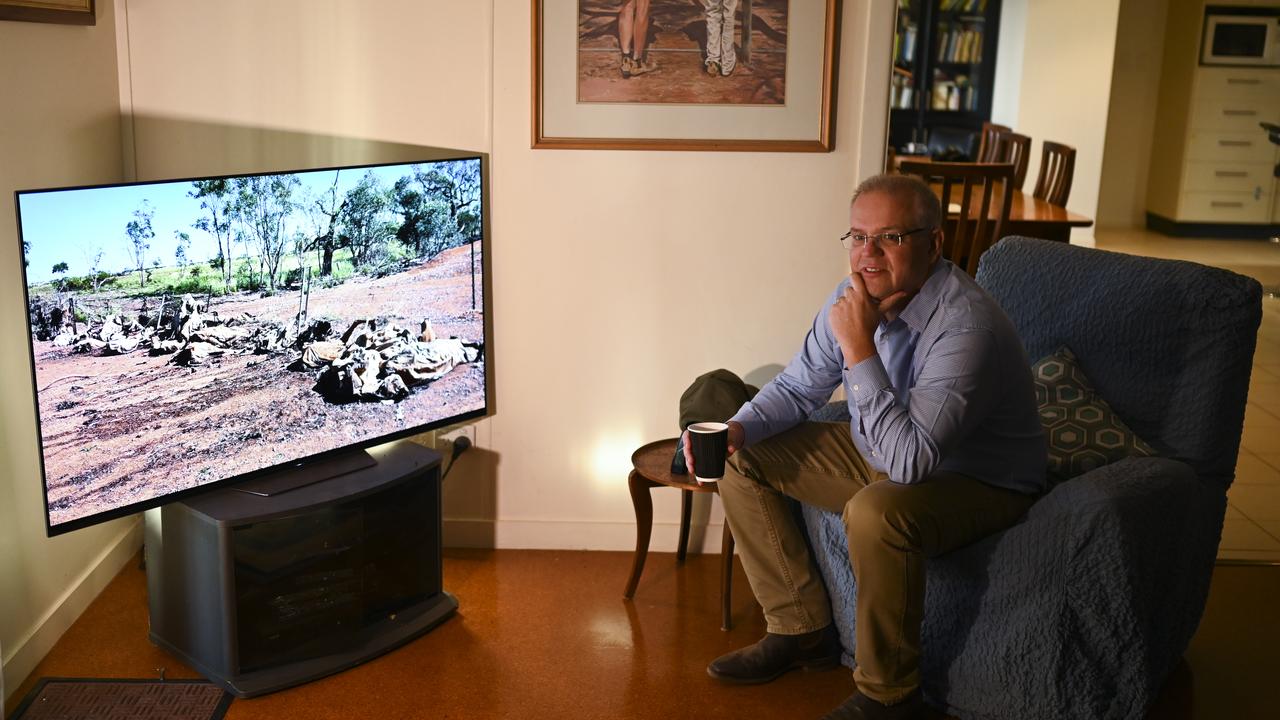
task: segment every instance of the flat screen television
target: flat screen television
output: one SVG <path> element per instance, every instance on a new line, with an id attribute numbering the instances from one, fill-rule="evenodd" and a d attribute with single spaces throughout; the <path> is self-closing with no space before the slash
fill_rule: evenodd
<path id="1" fill-rule="evenodd" d="M 16 192 L 48 533 L 52 536 L 168 502 L 189 493 L 280 471 L 487 414 L 489 385 L 483 271 L 486 246 L 486 185 L 479 156 L 454 159 Z"/>

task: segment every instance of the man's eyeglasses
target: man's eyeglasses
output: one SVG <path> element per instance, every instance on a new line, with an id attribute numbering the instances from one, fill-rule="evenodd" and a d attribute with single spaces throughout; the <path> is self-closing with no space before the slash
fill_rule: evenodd
<path id="1" fill-rule="evenodd" d="M 897 247 L 902 245 L 907 237 L 930 228 L 923 227 L 903 232 L 887 232 L 874 235 L 854 234 L 851 230 L 839 238 L 841 243 L 846 250 L 860 249 L 873 242 L 882 249 L 887 246 Z"/>

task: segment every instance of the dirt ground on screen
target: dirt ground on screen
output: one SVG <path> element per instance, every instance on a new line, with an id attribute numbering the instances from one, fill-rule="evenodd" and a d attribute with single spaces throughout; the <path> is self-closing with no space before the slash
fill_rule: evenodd
<path id="1" fill-rule="evenodd" d="M 373 438 L 484 407 L 485 358 L 463 365 L 398 402 L 330 403 L 314 390 L 317 372 L 289 370 L 300 353 L 225 355 L 208 366 L 186 368 L 171 364 L 172 355 L 152 357 L 142 350 L 122 356 L 77 355 L 46 342 L 34 341 L 50 522 L 54 525 Z M 430 319 L 438 336 L 481 341 L 484 329 L 479 270 L 482 258 L 476 253 L 475 311 L 472 307 L 472 250 L 467 246 L 448 250 L 426 263 L 383 278 L 356 277 L 334 288 L 312 290 L 308 317 L 331 319 L 338 334 L 360 317 L 387 317 L 416 331 L 422 319 Z M 287 292 L 274 297 L 240 294 L 214 299 L 212 309 L 225 319 L 248 313 L 259 319 L 291 323 L 298 309 L 298 292 Z"/>

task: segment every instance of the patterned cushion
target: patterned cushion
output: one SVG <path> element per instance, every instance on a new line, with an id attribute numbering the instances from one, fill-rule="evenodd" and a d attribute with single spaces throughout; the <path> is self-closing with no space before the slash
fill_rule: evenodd
<path id="1" fill-rule="evenodd" d="M 1048 440 L 1049 478 L 1054 484 L 1129 456 L 1151 456 L 1156 454 L 1153 448 L 1134 434 L 1097 392 L 1081 370 L 1074 354 L 1065 346 L 1037 362 L 1033 367 L 1040 418 Z"/>

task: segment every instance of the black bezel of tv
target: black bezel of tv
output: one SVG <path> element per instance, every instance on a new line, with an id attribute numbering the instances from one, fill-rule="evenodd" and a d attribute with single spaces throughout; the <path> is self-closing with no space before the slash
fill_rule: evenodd
<path id="1" fill-rule="evenodd" d="M 476 154 L 461 154 L 418 160 L 331 166 L 233 174 L 171 178 L 160 180 L 95 184 L 14 190 L 14 198 L 20 256 L 22 260 L 23 324 L 26 328 L 34 413 L 47 536 L 52 537 L 131 515 L 188 497 L 260 478 L 270 474 L 320 463 L 328 459 L 399 440 L 436 429 L 487 416 L 492 405 L 493 382 L 489 364 L 492 353 L 492 329 L 489 242 L 490 214 L 487 158 Z M 479 161 L 481 212 L 480 247 L 481 253 L 479 290 L 483 305 L 482 325 L 484 336 L 484 384 L 480 408 L 330 449 L 293 460 L 212 481 L 53 525 L 51 519 L 33 330 L 30 318 L 30 290 L 27 275 L 27 254 L 23 245 L 21 196 L 71 191 L 184 183 L 204 180 L 261 177 L 294 174 L 431 164 L 466 160 Z"/>

